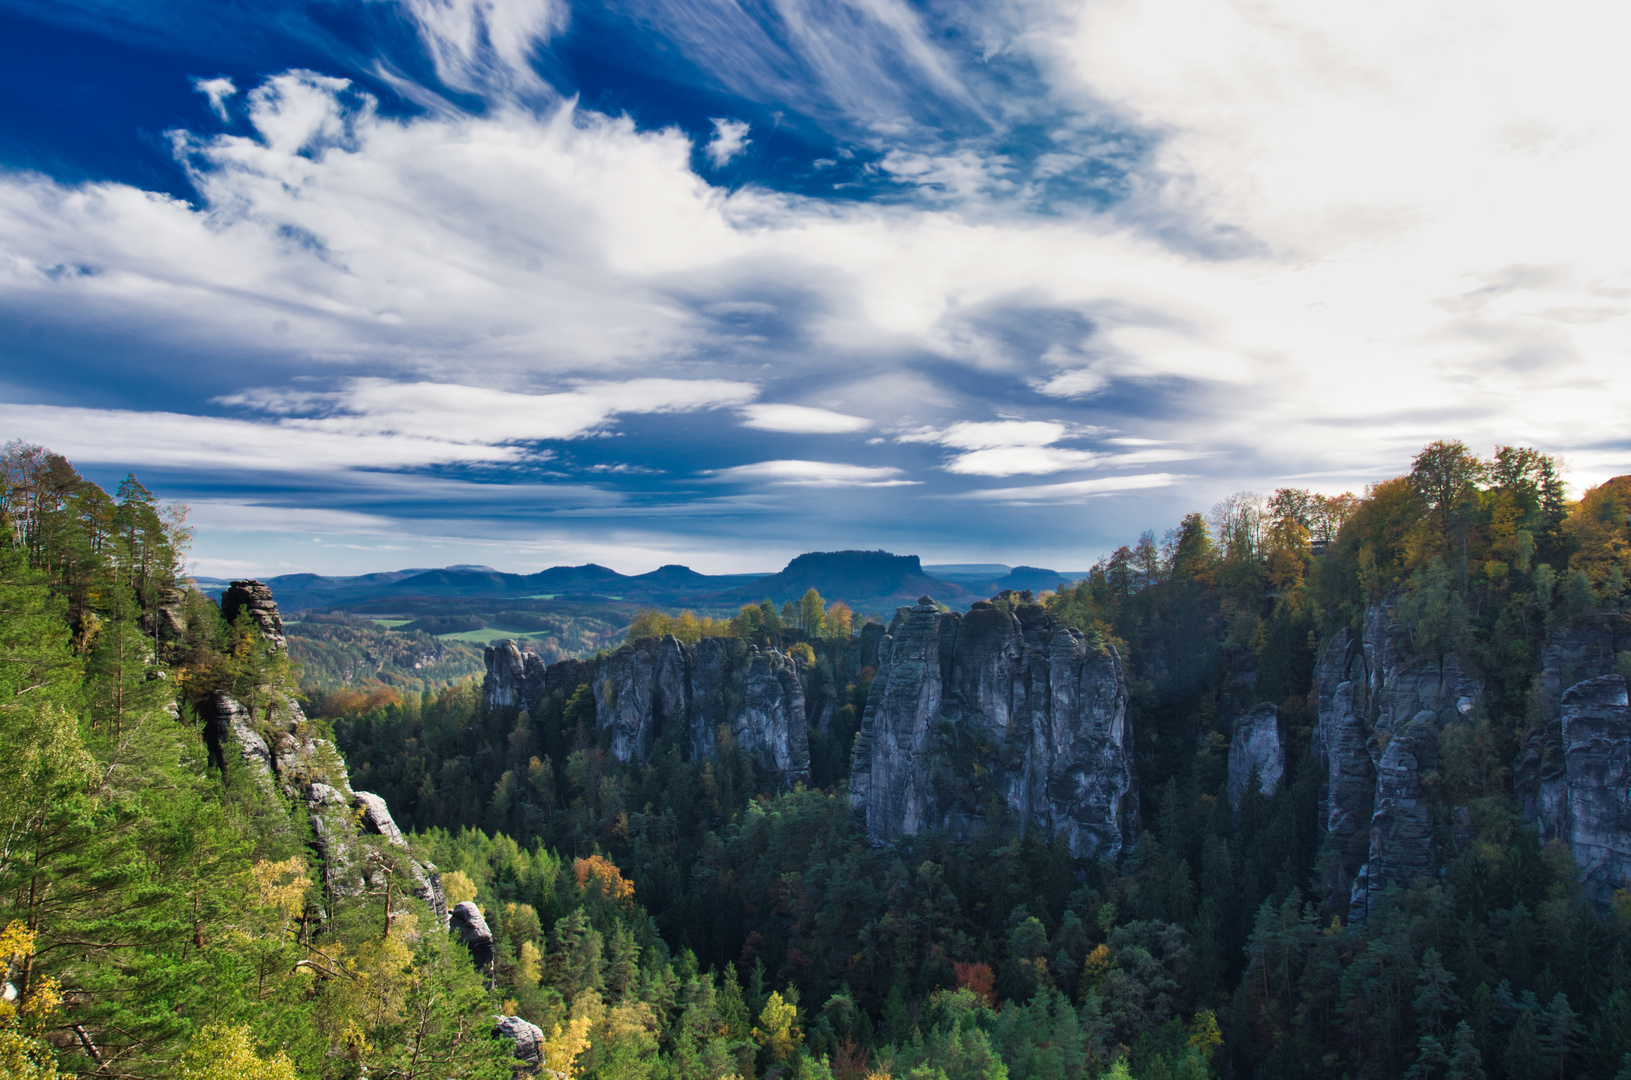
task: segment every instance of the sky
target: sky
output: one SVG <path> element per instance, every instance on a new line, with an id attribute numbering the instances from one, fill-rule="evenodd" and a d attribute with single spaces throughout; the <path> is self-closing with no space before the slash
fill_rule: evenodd
<path id="1" fill-rule="evenodd" d="M 1575 491 L 1631 470 L 1631 215 L 1623 209 L 1631 166 L 1631 69 L 1620 54 L 1631 20 L 1623 4 L 1407 1 L 1342 5 L 1270 0 L 601 0 L 144 0 L 0 0 L 0 436 L 46 445 L 110 488 L 128 472 L 191 511 L 198 574 L 343 573 L 472 562 L 520 572 L 592 560 L 632 574 L 677 561 L 707 572 L 772 571 L 802 551 L 880 547 L 937 562 L 1003 562 L 1081 571 L 1108 551 L 1237 491 L 1352 490 L 1402 472 L 1427 441 L 1531 445 L 1562 457 Z"/>

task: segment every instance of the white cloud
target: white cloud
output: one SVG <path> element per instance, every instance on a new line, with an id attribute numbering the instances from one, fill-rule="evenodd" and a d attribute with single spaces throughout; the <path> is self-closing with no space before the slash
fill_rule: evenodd
<path id="1" fill-rule="evenodd" d="M 353 468 L 403 469 L 453 463 L 507 464 L 541 456 L 511 443 L 578 438 L 603 429 L 619 415 L 693 411 L 742 404 L 758 393 L 752 384 L 715 380 L 643 379 L 582 384 L 568 393 L 526 394 L 462 385 L 359 379 L 334 392 L 247 391 L 221 399 L 221 403 L 273 415 L 269 421 L 178 414 L 0 403 L 0 426 L 22 438 L 46 445 L 76 462 L 125 462 L 186 468 L 322 473 Z"/>
<path id="2" fill-rule="evenodd" d="M 225 122 L 229 119 L 225 104 L 225 100 L 239 91 L 231 79 L 223 76 L 209 79 L 198 78 L 193 80 L 194 89 L 206 96 L 211 109 Z"/>
<path id="3" fill-rule="evenodd" d="M 999 476 L 1044 474 L 1090 467 L 1106 460 L 1108 456 L 1090 451 L 1052 446 L 1063 439 L 1098 433 L 1098 429 L 1080 429 L 1058 421 L 959 421 L 943 429 L 927 427 L 905 432 L 895 437 L 898 443 L 933 443 L 965 451 L 952 457 L 944 467 L 948 472 L 965 475 Z"/>
<path id="4" fill-rule="evenodd" d="M 533 51 L 566 28 L 570 11 L 562 0 L 398 0 L 417 25 L 421 39 L 436 66 L 437 75 L 446 85 L 468 91 L 499 93 L 522 91 L 540 92 L 546 88 L 532 67 Z"/>
<path id="5" fill-rule="evenodd" d="M 973 450 L 1007 447 L 1043 447 L 1056 442 L 1070 434 L 1070 429 L 1064 424 L 1056 422 L 1021 421 L 956 422 L 937 434 L 936 441 L 943 445 L 964 449 Z"/>
<path id="6" fill-rule="evenodd" d="M 1046 380 L 1040 380 L 1034 384 L 1041 393 L 1056 397 L 1069 398 L 1090 396 L 1105 389 L 1110 380 L 1105 374 L 1092 368 L 1077 368 L 1060 372 Z"/>
<path id="7" fill-rule="evenodd" d="M 757 386 L 722 380 L 639 379 L 620 382 L 582 383 L 573 391 L 545 394 L 526 394 L 481 387 L 436 383 L 403 383 L 373 378 L 353 380 L 340 391 L 319 393 L 251 391 L 222 398 L 222 404 L 241 405 L 284 416 L 280 423 L 290 427 L 343 434 L 403 436 L 490 445 L 508 442 L 576 438 L 600 430 L 617 415 L 683 412 L 741 404 L 757 395 Z M 290 415 L 317 412 L 321 415 Z"/>
<path id="8" fill-rule="evenodd" d="M 732 159 L 745 151 L 751 141 L 746 136 L 751 127 L 747 122 L 723 118 L 712 118 L 714 134 L 705 148 L 705 152 L 714 168 L 721 168 Z"/>
<path id="9" fill-rule="evenodd" d="M 453 463 L 511 464 L 522 459 L 526 452 L 520 448 L 378 432 L 316 430 L 283 422 L 269 423 L 162 412 L 145 412 L 34 405 L 0 405 L 0 424 L 10 435 L 47 446 L 75 462 L 164 467 L 205 471 L 238 470 L 319 474 L 348 469 L 406 469 Z"/>
<path id="10" fill-rule="evenodd" d="M 1187 477 L 1179 474 L 1154 473 L 1139 475 L 1106 477 L 1065 483 L 977 490 L 964 493 L 959 497 L 1017 504 L 1057 503 L 1069 503 L 1096 496 L 1170 486 Z"/>
<path id="11" fill-rule="evenodd" d="M 954 457 L 945 467 L 948 472 L 966 475 L 1000 476 L 1045 474 L 1092 466 L 1104 460 L 1104 456 L 1093 452 L 1042 446 L 1009 446 L 974 451 Z"/>
<path id="12" fill-rule="evenodd" d="M 301 398 L 263 422 L 174 420 L 195 429 L 186 437 L 130 414 L 28 412 L 29 423 L 118 461 L 162 452 L 206 471 L 220 462 L 194 449 L 205 431 L 226 462 L 287 451 L 291 463 L 325 473 L 348 454 L 358 463 L 514 459 L 504 440 L 571 437 L 639 413 L 574 378 L 616 383 L 633 403 L 639 378 L 763 386 L 762 396 L 832 401 L 946 448 L 948 469 L 981 476 L 1119 467 L 1212 454 L 1239 487 L 1267 485 L 1242 473 L 1317 473 L 1358 461 L 1399 469 L 1430 438 L 1533 443 L 1578 463 L 1577 482 L 1625 469 L 1623 403 L 1631 398 L 1631 226 L 1619 180 L 1631 155 L 1630 71 L 1617 56 L 1631 12 L 1578 0 L 1547 6 L 1391 0 L 1360 9 L 1267 0 L 1108 0 L 1055 9 L 992 46 L 1032 53 L 1061 114 L 1060 155 L 1078 152 L 1075 119 L 1133 116 L 1153 149 L 1129 181 L 1130 198 L 1106 212 L 1063 204 L 1043 219 L 1000 190 L 1009 163 L 889 141 L 915 122 L 881 86 L 902 56 L 947 98 L 958 80 L 909 5 L 872 3 L 863 21 L 896 28 L 890 37 L 846 42 L 815 14 L 802 41 L 830 98 L 850 101 L 902 179 L 933 180 L 943 201 L 824 202 L 748 187 L 725 193 L 692 171 L 695 149 L 679 131 L 650 131 L 567 104 L 531 112 L 498 95 L 484 114 L 382 118 L 342 79 L 288 72 L 245 95 L 253 136 L 181 137 L 203 206 L 114 184 L 66 185 L 17 171 L 0 175 L 0 303 L 46 326 L 73 326 L 265 371 L 244 381 L 387 374 L 386 390 Z M 441 64 L 470 83 L 524 82 L 533 44 L 559 31 L 561 12 L 548 4 L 410 0 Z M 988 363 L 955 329 L 1017 297 L 1091 322 L 1056 351 L 1048 341 Z M 1095 460 L 1048 425 L 1127 396 L 1139 436 L 1189 447 Z M 489 395 L 543 384 L 560 388 L 548 409 Z M 989 415 L 994 400 L 1016 416 L 950 437 L 965 415 Z M 692 407 L 740 408 L 757 399 L 719 390 Z M 465 398 L 422 388 L 477 383 L 509 388 Z M 760 431 L 777 412 L 747 412 Z M 978 389 L 955 373 L 979 367 Z M 1039 409 L 1033 390 L 1061 399 Z"/>
<path id="13" fill-rule="evenodd" d="M 794 460 L 773 460 L 711 471 L 708 475 L 721 480 L 737 482 L 764 482 L 775 485 L 814 487 L 890 487 L 912 485 L 920 482 L 900 478 L 903 470 L 893 467 L 873 467 L 840 463 Z"/>
<path id="14" fill-rule="evenodd" d="M 856 432 L 872 426 L 872 422 L 864 418 L 819 408 L 784 404 L 766 403 L 747 406 L 741 410 L 744 426 L 761 430 L 794 433 L 810 433 L 833 434 Z"/>

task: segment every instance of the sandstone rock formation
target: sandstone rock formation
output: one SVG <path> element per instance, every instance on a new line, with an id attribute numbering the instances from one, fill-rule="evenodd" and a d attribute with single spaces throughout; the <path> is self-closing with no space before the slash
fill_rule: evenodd
<path id="1" fill-rule="evenodd" d="M 989 825 L 993 814 L 1010 814 L 1021 825 L 1064 835 L 1075 855 L 1112 857 L 1120 853 L 1136 818 L 1126 684 L 1115 650 L 1091 643 L 1075 629 L 1062 628 L 1039 604 L 976 602 L 967 615 L 940 612 L 927 596 L 911 609 L 903 609 L 879 644 L 879 664 L 855 743 L 850 798 L 874 839 L 888 841 L 929 829 L 971 830 Z"/>
<path id="2" fill-rule="evenodd" d="M 658 736 L 672 737 L 693 757 L 712 754 L 722 724 L 738 746 L 754 754 L 761 766 L 788 783 L 808 775 L 809 755 L 804 696 L 796 662 L 783 652 L 760 649 L 731 638 L 707 638 L 689 647 L 671 636 L 632 643 L 599 660 L 565 660 L 546 667 L 535 655 L 524 654 L 509 640 L 487 647 L 483 696 L 486 707 L 536 710 L 545 696 L 556 691 L 569 696 L 580 684 L 592 688 L 597 725 L 607 736 L 611 753 L 621 761 L 646 761 Z"/>
<path id="3" fill-rule="evenodd" d="M 1631 881 L 1631 716 L 1625 679 L 1618 674 L 1595 677 L 1575 684 L 1561 695 L 1560 738 L 1562 759 L 1555 776 L 1544 778 L 1535 816 L 1544 837 L 1563 839 L 1569 846 L 1580 869 L 1588 898 L 1607 903 L 1617 889 Z"/>
<path id="4" fill-rule="evenodd" d="M 384 800 L 375 794 L 352 791 L 343 758 L 329 740 L 317 738 L 297 701 L 280 695 L 259 704 L 254 712 L 226 692 L 218 689 L 200 706 L 211 761 L 227 778 L 235 774 L 257 787 L 272 805 L 301 804 L 310 822 L 322 868 L 324 891 L 327 900 L 385 888 L 389 875 L 405 868 L 409 880 L 397 882 L 430 906 L 437 919 L 445 924 L 448 914 L 439 875 L 434 865 L 414 859 Z M 258 586 L 259 592 L 246 589 L 251 614 L 262 627 L 273 649 L 283 649 L 280 615 L 269 590 L 255 582 L 235 582 L 233 587 Z M 382 837 L 386 846 L 381 850 L 364 839 L 370 834 Z M 278 633 L 274 640 L 268 626 Z"/>
<path id="5" fill-rule="evenodd" d="M 286 644 L 281 617 L 271 589 L 258 580 L 239 580 L 230 582 L 230 587 L 222 594 L 221 605 L 222 615 L 229 623 L 235 621 L 240 611 L 247 609 L 270 645 L 277 649 L 286 649 Z"/>
<path id="6" fill-rule="evenodd" d="M 1483 680 L 1452 652 L 1440 657 L 1413 653 L 1408 628 L 1391 620 L 1391 603 L 1379 602 L 1368 606 L 1357 634 L 1343 629 L 1326 643 L 1315 675 L 1320 711 L 1313 743 L 1324 764 L 1324 821 L 1334 858 L 1327 883 L 1334 904 L 1347 899 L 1350 918 L 1364 918 L 1375 896 L 1389 884 L 1407 885 L 1417 876 L 1434 873 L 1441 860 L 1431 810 L 1421 791 L 1421 772 L 1437 767 L 1438 737 L 1446 724 L 1467 722 L 1483 694 Z"/>
<path id="7" fill-rule="evenodd" d="M 1274 796 L 1285 773 L 1285 740 L 1277 706 L 1271 703 L 1261 703 L 1234 721 L 1228 759 L 1227 795 L 1232 808 L 1238 812 L 1255 770 L 1259 792 L 1265 796 Z"/>
<path id="8" fill-rule="evenodd" d="M 472 901 L 463 901 L 456 905 L 450 913 L 449 929 L 470 951 L 474 964 L 478 969 L 486 970 L 493 960 L 494 952 L 494 937 L 479 907 Z"/>
<path id="9" fill-rule="evenodd" d="M 514 1043 L 514 1057 L 526 1064 L 525 1072 L 535 1072 L 543 1063 L 543 1052 L 544 1034 L 539 1027 L 518 1016 L 494 1016 L 495 1024 L 492 1034 L 496 1038 L 504 1038 Z"/>
<path id="10" fill-rule="evenodd" d="M 1585 681 L 1613 673 L 1620 653 L 1631 648 L 1631 615 L 1614 612 L 1594 612 L 1551 628 L 1541 652 L 1542 668 L 1535 698 L 1543 723 L 1528 741 L 1514 763 L 1513 780 L 1525 820 L 1536 823 L 1544 839 L 1562 838 L 1558 825 L 1563 819 L 1567 784 L 1563 724 L 1565 690 Z"/>

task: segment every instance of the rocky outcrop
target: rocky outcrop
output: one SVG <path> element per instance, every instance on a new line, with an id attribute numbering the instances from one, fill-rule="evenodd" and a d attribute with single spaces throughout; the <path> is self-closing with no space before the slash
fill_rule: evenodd
<path id="1" fill-rule="evenodd" d="M 1285 739 L 1278 709 L 1273 703 L 1262 703 L 1234 721 L 1228 759 L 1227 795 L 1232 809 L 1238 811 L 1255 775 L 1259 793 L 1270 798 L 1277 792 L 1285 771 Z"/>
<path id="2" fill-rule="evenodd" d="M 494 955 L 494 937 L 479 907 L 472 901 L 463 901 L 456 905 L 450 913 L 449 929 L 470 952 L 473 962 L 478 969 L 485 971 L 492 962 Z"/>
<path id="3" fill-rule="evenodd" d="M 1620 653 L 1631 648 L 1631 616 L 1617 612 L 1592 612 L 1552 627 L 1541 651 L 1541 672 L 1535 688 L 1535 702 L 1542 723 L 1532 733 L 1513 765 L 1513 782 L 1525 820 L 1536 824 L 1544 839 L 1562 838 L 1561 823 L 1564 819 L 1567 784 L 1563 724 L 1565 690 L 1580 683 L 1613 673 Z"/>
<path id="4" fill-rule="evenodd" d="M 583 684 L 593 691 L 596 723 L 613 755 L 620 761 L 646 761 L 658 737 L 670 737 L 694 758 L 714 753 L 722 726 L 737 746 L 752 753 L 761 766 L 787 784 L 808 775 L 809 755 L 805 702 L 797 662 L 781 651 L 754 647 L 732 638 L 706 638 L 689 647 L 670 636 L 630 644 L 598 660 L 566 660 L 546 667 L 535 655 L 521 653 L 512 641 L 501 641 L 487 648 L 483 698 L 488 708 L 538 709 L 544 697 L 557 692 L 568 696 Z"/>
<path id="5" fill-rule="evenodd" d="M 492 1034 L 494 1038 L 507 1039 L 514 1044 L 513 1056 L 523 1062 L 527 1073 L 535 1072 L 543 1065 L 543 1054 L 544 1034 L 539 1027 L 518 1016 L 494 1016 L 495 1024 Z"/>
<path id="6" fill-rule="evenodd" d="M 318 738 L 298 702 L 279 693 L 251 708 L 219 689 L 198 706 L 211 759 L 230 783 L 239 779 L 258 788 L 264 802 L 292 810 L 288 827 L 293 830 L 301 812 L 309 823 L 322 870 L 326 901 L 390 888 L 393 876 L 405 870 L 408 878 L 395 883 L 425 902 L 444 925 L 449 915 L 439 876 L 434 865 L 416 860 L 382 797 L 352 790 L 343 758 L 329 740 Z M 261 625 L 274 651 L 283 648 L 279 613 L 269 590 L 259 585 L 260 593 L 248 589 L 251 616 Z M 259 582 L 234 582 L 233 589 Z M 381 836 L 383 847 L 367 837 Z M 276 641 L 266 628 L 277 630 Z"/>
<path id="7" fill-rule="evenodd" d="M 246 610 L 270 645 L 276 649 L 286 649 L 286 644 L 281 617 L 271 589 L 262 582 L 255 580 L 231 581 L 229 588 L 222 594 L 221 609 L 223 617 L 230 623 L 236 620 L 240 611 Z"/>
<path id="8" fill-rule="evenodd" d="M 1547 775 L 1542 786 L 1542 798 L 1535 803 L 1536 819 L 1544 837 L 1560 839 L 1570 845 L 1588 897 L 1602 904 L 1610 901 L 1615 891 L 1631 880 L 1631 709 L 1628 705 L 1626 680 L 1618 674 L 1583 680 L 1561 693 L 1559 721 L 1560 760 L 1553 775 Z"/>
<path id="9" fill-rule="evenodd" d="M 1010 816 L 1019 826 L 1064 836 L 1074 855 L 1112 857 L 1122 851 L 1136 815 L 1126 687 L 1120 659 L 1112 649 L 1088 641 L 1078 630 L 1061 627 L 1039 604 L 976 602 L 967 615 L 942 612 L 926 596 L 913 608 L 903 609 L 879 644 L 879 662 L 855 746 L 849 796 L 872 838 L 885 842 L 931 829 L 964 832 L 993 824 L 991 815 Z"/>
<path id="10" fill-rule="evenodd" d="M 1446 724 L 1468 722 L 1483 694 L 1483 680 L 1454 652 L 1439 657 L 1414 653 L 1409 628 L 1391 620 L 1391 604 L 1378 602 L 1368 607 L 1357 632 L 1342 630 L 1326 643 L 1315 675 L 1320 713 L 1313 743 L 1324 764 L 1324 817 L 1329 853 L 1327 885 L 1334 907 L 1346 900 L 1350 918 L 1364 919 L 1375 897 L 1389 884 L 1409 885 L 1416 877 L 1435 873 L 1443 858 L 1431 802 L 1423 797 L 1421 774 L 1436 768 L 1439 736 Z"/>
<path id="11" fill-rule="evenodd" d="M 486 672 L 483 685 L 483 699 L 487 710 L 522 706 L 524 702 L 527 677 L 526 658 L 513 640 L 502 640 L 486 647 L 484 653 Z"/>

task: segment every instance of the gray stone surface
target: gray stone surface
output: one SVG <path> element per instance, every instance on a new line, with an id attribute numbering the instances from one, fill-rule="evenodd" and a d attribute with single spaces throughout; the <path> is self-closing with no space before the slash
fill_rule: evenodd
<path id="1" fill-rule="evenodd" d="M 1581 681 L 1562 694 L 1562 734 L 1564 754 L 1561 836 L 1570 845 L 1589 898 L 1605 903 L 1631 879 L 1631 709 L 1628 705 L 1626 681 L 1617 674 Z"/>
<path id="2" fill-rule="evenodd" d="M 343 757 L 329 741 L 318 738 L 297 701 L 282 696 L 260 703 L 254 712 L 224 691 L 216 691 L 201 709 L 212 758 L 225 774 L 230 753 L 247 781 L 259 786 L 269 802 L 303 806 L 317 845 L 326 900 L 384 889 L 390 863 L 407 869 L 409 880 L 395 883 L 425 902 L 444 925 L 447 918 L 446 900 L 434 865 L 414 860 L 382 797 L 352 791 Z M 233 586 L 259 585 L 259 591 L 245 589 L 253 602 L 250 614 L 279 630 L 277 642 L 282 643 L 281 619 L 270 590 L 256 582 L 236 582 Z M 372 833 L 383 837 L 388 845 L 405 851 L 401 859 L 384 859 L 362 839 Z"/>
<path id="3" fill-rule="evenodd" d="M 223 616 L 229 623 L 235 621 L 240 611 L 246 609 L 270 645 L 275 649 L 285 649 L 286 645 L 281 617 L 270 587 L 259 581 L 251 579 L 232 581 L 222 596 L 220 605 Z"/>
<path id="4" fill-rule="evenodd" d="M 456 905 L 450 913 L 449 931 L 470 951 L 473 962 L 478 969 L 484 970 L 491 964 L 494 954 L 494 941 L 492 933 L 479 907 L 472 901 L 463 901 Z"/>
<path id="5" fill-rule="evenodd" d="M 732 638 L 706 638 L 690 647 L 669 636 L 632 643 L 598 660 L 567 660 L 545 667 L 533 655 L 520 653 L 510 641 L 488 647 L 484 698 L 489 708 L 537 708 L 543 695 L 558 691 L 569 696 L 579 684 L 592 687 L 597 728 L 609 734 L 609 751 L 620 761 L 646 761 L 658 737 L 673 737 L 693 758 L 714 754 L 721 727 L 765 769 L 789 784 L 808 775 L 809 755 L 805 698 L 796 660 L 777 650 L 758 648 Z"/>
<path id="6" fill-rule="evenodd" d="M 1544 839 L 1562 839 L 1567 787 L 1562 719 L 1564 690 L 1587 680 L 1613 673 L 1620 653 L 1631 648 L 1631 616 L 1615 612 L 1593 612 L 1552 627 L 1541 652 L 1542 667 L 1535 700 L 1541 720 L 1513 764 L 1513 782 L 1525 820 L 1536 824 Z"/>
<path id="7" fill-rule="evenodd" d="M 1442 657 L 1414 654 L 1408 628 L 1391 620 L 1392 600 L 1369 604 L 1357 633 L 1344 629 L 1324 644 L 1315 677 L 1319 713 L 1313 744 L 1324 765 L 1323 814 L 1329 852 L 1326 884 L 1333 906 L 1347 905 L 1352 918 L 1364 918 L 1375 896 L 1390 884 L 1407 886 L 1418 876 L 1436 874 L 1443 857 L 1431 805 L 1421 790 L 1421 773 L 1437 768 L 1438 739 L 1446 724 L 1469 722 L 1483 695 L 1483 679 L 1453 652 Z"/>
<path id="8" fill-rule="evenodd" d="M 485 674 L 483 686 L 483 701 L 489 711 L 500 708 L 522 706 L 527 674 L 522 653 L 514 641 L 505 639 L 484 647 Z"/>
<path id="9" fill-rule="evenodd" d="M 507 1039 L 515 1044 L 514 1056 L 528 1066 L 530 1071 L 534 1071 L 542 1065 L 544 1034 L 540 1028 L 519 1016 L 495 1016 L 494 1037 Z"/>
<path id="10" fill-rule="evenodd" d="M 1228 759 L 1227 795 L 1232 809 L 1238 811 L 1255 770 L 1260 795 L 1271 797 L 1277 792 L 1285 771 L 1285 740 L 1278 709 L 1273 703 L 1261 703 L 1234 721 Z"/>
<path id="11" fill-rule="evenodd" d="M 1094 647 L 1076 630 L 1059 627 L 1039 604 L 1021 602 L 1007 607 L 978 601 L 966 615 L 940 612 L 928 599 L 901 611 L 880 644 L 879 664 L 855 746 L 849 795 L 872 837 L 885 842 L 933 828 L 963 832 L 986 827 L 989 811 L 999 805 L 1021 825 L 1064 836 L 1075 855 L 1113 857 L 1121 852 L 1136 814 L 1125 680 L 1115 651 Z"/>
<path id="12" fill-rule="evenodd" d="M 1438 769 L 1437 749 L 1442 723 L 1434 713 L 1424 710 L 1390 738 L 1377 763 L 1374 805 L 1371 824 L 1367 869 L 1368 886 L 1372 891 L 1393 883 L 1406 887 L 1417 878 L 1436 874 L 1438 853 L 1434 842 L 1434 819 L 1430 802 L 1424 796 L 1421 773 Z"/>

